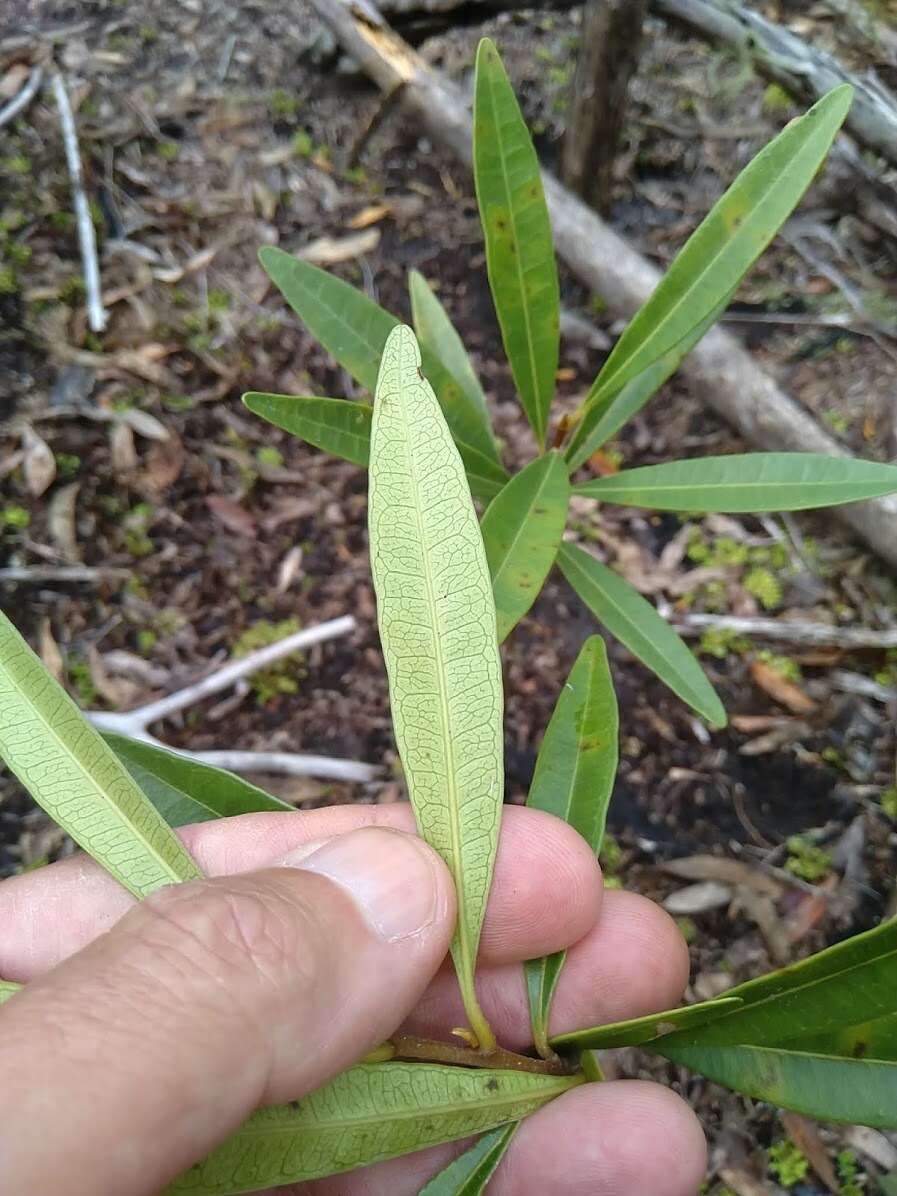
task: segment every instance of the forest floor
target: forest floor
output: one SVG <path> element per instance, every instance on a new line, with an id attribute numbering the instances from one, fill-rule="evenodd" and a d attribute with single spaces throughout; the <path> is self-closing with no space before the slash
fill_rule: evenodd
<path id="1" fill-rule="evenodd" d="M 21 85 L 21 65 L 38 45 L 51 48 L 70 86 L 98 234 L 109 327 L 100 337 L 87 331 L 81 267 L 57 114 L 49 90 L 0 135 L 0 566 L 83 564 L 97 570 L 88 584 L 0 583 L 0 601 L 84 708 L 128 709 L 194 679 L 249 643 L 346 613 L 359 620 L 356 635 L 320 646 L 237 697 L 212 702 L 154 730 L 172 746 L 306 751 L 382 764 L 383 780 L 364 786 L 258 777 L 297 806 L 402 800 L 367 556 L 365 475 L 261 423 L 239 404 L 243 390 L 352 396 L 353 386 L 286 309 L 255 260 L 260 244 L 302 249 L 407 318 L 406 271 L 414 266 L 436 285 L 483 378 L 509 466 L 524 464 L 532 449 L 512 389 L 485 280 L 484 255 L 470 179 L 462 167 L 396 111 L 364 138 L 380 99 L 300 0 L 288 5 L 112 0 L 83 14 L 71 3 L 44 3 L 36 37 L 0 27 L 0 102 Z M 611 643 L 622 718 L 621 764 L 604 863 L 614 880 L 672 905 L 690 942 L 694 966 L 690 997 L 703 997 L 874 924 L 895 906 L 897 653 L 768 645 L 716 632 L 695 645 L 732 718 L 728 730 L 710 733 L 626 651 Z M 885 460 L 897 455 L 897 244 L 857 206 L 848 168 L 832 163 L 739 293 L 726 319 L 769 371 L 855 453 Z M 882 628 L 897 625 L 897 585 L 878 560 L 825 515 L 788 519 L 658 517 L 582 502 L 575 511 L 577 536 L 670 612 L 710 611 Z M 620 160 L 612 221 L 648 258 L 666 264 L 737 171 L 797 109 L 742 62 L 651 19 Z M 577 39 L 578 14 L 538 12 L 448 28 L 427 21 L 404 26 L 434 66 L 468 79 L 477 37 L 488 31 L 500 45 L 546 164 L 556 163 Z M 505 647 L 508 801 L 524 801 L 536 751 L 558 690 L 593 619 L 556 575 Z M 789 1133 L 818 1161 L 857 1148 L 861 1177 L 877 1168 L 855 1133 L 788 1122 L 704 1082 L 651 1065 L 682 1089 L 702 1115 L 712 1143 L 711 1191 L 779 1192 L 763 1149 Z M 674 379 L 597 463 L 602 469 L 747 448 Z M 71 849 L 11 781 L 0 777 L 0 876 Z M 565 271 L 562 301 L 594 323 L 597 341 L 563 343 L 558 391 L 570 403 L 585 391 L 619 328 Z M 871 53 L 816 6 L 783 5 L 798 30 L 861 68 Z M 805 1195 L 839 1189 L 813 1173 L 791 1190 Z M 628 1054 L 610 1064 L 631 1072 L 647 1064 Z M 51 477 L 41 442 L 56 457 Z"/>

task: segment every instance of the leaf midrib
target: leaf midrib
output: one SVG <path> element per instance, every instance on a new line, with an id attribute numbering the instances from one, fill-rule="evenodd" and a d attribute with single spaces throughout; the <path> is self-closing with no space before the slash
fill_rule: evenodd
<path id="1" fill-rule="evenodd" d="M 509 216 L 513 229 L 516 251 L 514 257 L 518 284 L 522 301 L 522 307 L 526 332 L 526 340 L 534 404 L 535 432 L 540 445 L 544 444 L 545 423 L 541 405 L 541 399 L 532 334 L 530 306 L 524 285 L 517 217 L 512 200 L 504 153 L 500 152 L 498 156 L 500 161 L 501 175 L 504 187 Z M 496 104 L 492 76 L 488 75 L 486 79 L 497 139 L 503 152 L 505 141 L 502 136 L 499 113 Z"/>
<path id="2" fill-rule="evenodd" d="M 771 192 L 785 179 L 795 172 L 795 164 L 804 158 L 803 152 L 812 143 L 809 137 L 799 152 L 789 159 L 782 174 L 778 175 L 773 174 L 771 183 L 754 205 L 753 211 L 739 228 L 739 238 L 751 225 L 760 207 L 768 198 Z M 727 250 L 732 247 L 734 239 L 726 242 L 707 263 L 702 271 L 668 311 L 663 322 L 664 326 L 668 323 L 709 274 L 713 272 Z M 643 339 L 629 355 L 622 365 L 618 367 L 615 373 L 609 374 L 595 390 L 592 396 L 592 401 L 596 401 L 625 369 L 641 349 L 653 339 L 657 339 L 656 325 L 654 336 Z"/>
<path id="3" fill-rule="evenodd" d="M 554 1084 L 523 1092 L 504 1094 L 498 1097 L 491 1092 L 469 1099 L 427 1106 L 416 1105 L 398 1112 L 391 1110 L 386 1114 L 381 1110 L 360 1116 L 330 1121 L 316 1120 L 301 1124 L 302 1131 L 331 1132 L 374 1124 L 419 1119 L 423 1116 L 429 1117 L 452 1114 L 480 1108 L 495 1109 L 518 1104 L 523 1101 L 547 1099 L 556 1092 L 563 1092 L 576 1085 L 571 1083 L 571 1077 L 565 1077 Z M 272 1121 L 249 1121 L 239 1133 L 248 1135 L 252 1134 L 295 1133 L 298 1127 L 294 1124 L 279 1126 Z"/>
<path id="4" fill-rule="evenodd" d="M 145 847 L 148 855 L 162 866 L 162 870 L 177 884 L 193 875 L 200 876 L 198 869 L 183 876 L 172 868 L 133 821 L 124 814 L 102 785 L 94 779 L 73 749 L 62 739 L 17 678 L 7 665 L 3 670 L 27 707 L 31 709 L 50 737 L 73 763 L 79 774 L 87 781 L 88 786 L 100 794 L 106 807 L 112 811 L 119 824 L 130 831 L 133 839 Z M 135 782 L 121 765 L 122 774 L 138 795 L 143 797 Z M 138 896 L 143 896 L 145 891 L 132 888 L 130 883 L 120 878 L 130 890 Z M 99 861 L 104 868 L 108 868 L 106 861 Z"/>
<path id="5" fill-rule="evenodd" d="M 472 980 L 474 963 L 469 938 L 469 929 L 464 913 L 466 909 L 466 893 L 464 869 L 461 853 L 461 835 L 451 720 L 446 689 L 443 646 L 438 629 L 438 611 L 433 590 L 429 554 L 429 544 L 423 522 L 421 496 L 418 481 L 417 455 L 411 442 L 411 423 L 403 394 L 404 415 L 401 422 L 414 498 L 413 506 L 417 528 L 417 541 L 423 546 L 424 580 L 430 614 L 438 682 L 441 737 L 445 748 L 452 848 L 458 911 L 457 924 L 457 937 L 467 972 L 462 981 Z M 400 387 L 407 385 L 400 372 Z"/>

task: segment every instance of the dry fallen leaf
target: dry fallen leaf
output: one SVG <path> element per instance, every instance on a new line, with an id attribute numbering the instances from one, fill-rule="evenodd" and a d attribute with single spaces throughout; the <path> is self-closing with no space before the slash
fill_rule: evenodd
<path id="1" fill-rule="evenodd" d="M 297 257 L 312 264 L 323 266 L 351 260 L 373 251 L 380 242 L 380 231 L 375 227 L 342 237 L 334 238 L 325 236 L 312 241 L 298 252 Z"/>
<path id="2" fill-rule="evenodd" d="M 77 497 L 81 483 L 73 482 L 57 490 L 49 501 L 47 512 L 47 525 L 51 537 L 65 559 L 71 562 L 79 561 L 80 557 L 77 540 L 75 516 Z"/>
<path id="3" fill-rule="evenodd" d="M 22 433 L 22 441 L 23 459 L 22 463 L 24 478 L 29 494 L 35 497 L 42 496 L 56 478 L 56 461 L 52 451 L 48 445 L 30 426 L 26 425 Z"/>
<path id="4" fill-rule="evenodd" d="M 114 708 L 126 708 L 135 704 L 140 695 L 141 687 L 122 677 L 113 678 L 107 673 L 102 657 L 95 645 L 89 645 L 87 652 L 87 658 L 91 680 L 98 693 Z"/>
<path id="5" fill-rule="evenodd" d="M 39 629 L 39 639 L 38 643 L 40 657 L 44 665 L 57 682 L 63 683 L 65 669 L 62 655 L 53 635 L 50 620 L 46 615 L 40 622 Z"/>
<path id="6" fill-rule="evenodd" d="M 807 1118 L 796 1112 L 784 1111 L 781 1115 L 781 1121 L 790 1139 L 806 1157 L 816 1174 L 835 1196 L 841 1192 L 841 1186 L 832 1163 L 828 1150 L 822 1140 L 817 1126 Z"/>
<path id="7" fill-rule="evenodd" d="M 749 667 L 753 681 L 776 701 L 796 714 L 808 714 L 816 709 L 816 702 L 795 683 L 782 676 L 778 670 L 764 661 L 753 660 Z"/>
<path id="8" fill-rule="evenodd" d="M 717 881 L 710 880 L 696 883 L 676 891 L 668 896 L 663 903 L 664 908 L 675 916 L 693 916 L 727 906 L 732 899 L 733 891 L 730 886 Z"/>
<path id="9" fill-rule="evenodd" d="M 147 454 L 145 466 L 139 476 L 138 486 L 158 496 L 177 480 L 183 469 L 185 458 L 183 443 L 176 434 L 172 433 L 164 444 L 154 443 Z"/>
<path id="10" fill-rule="evenodd" d="M 286 553 L 280 563 L 278 570 L 278 577 L 276 585 L 276 594 L 281 595 L 287 591 L 292 583 L 300 574 L 303 557 L 303 550 L 301 545 L 296 545 Z"/>
<path id="11" fill-rule="evenodd" d="M 696 881 L 714 880 L 724 884 L 745 886 L 774 898 L 781 896 L 785 890 L 781 882 L 768 874 L 741 861 L 704 854 L 692 855 L 660 864 L 662 871 L 681 878 Z"/>
<path id="12" fill-rule="evenodd" d="M 206 503 L 209 509 L 228 531 L 241 535 L 252 536 L 256 531 L 256 524 L 254 518 L 238 503 L 232 499 L 219 495 L 207 496 Z"/>

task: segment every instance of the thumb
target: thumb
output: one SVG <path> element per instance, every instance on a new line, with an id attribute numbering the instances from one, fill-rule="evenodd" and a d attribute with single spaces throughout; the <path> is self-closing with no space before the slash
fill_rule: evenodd
<path id="1" fill-rule="evenodd" d="M 371 827 L 303 848 L 270 871 L 195 882 L 160 890 L 135 907 L 113 929 L 41 979 L 32 982 L 0 1010 L 0 1074 L 17 1079 L 0 1087 L 0 1190 L 51 1192 L 56 1196 L 137 1196 L 154 1192 L 207 1153 L 259 1106 L 300 1097 L 350 1065 L 393 1032 L 409 1013 L 446 954 L 453 927 L 456 901 L 448 872 L 439 857 L 417 837 Z"/>

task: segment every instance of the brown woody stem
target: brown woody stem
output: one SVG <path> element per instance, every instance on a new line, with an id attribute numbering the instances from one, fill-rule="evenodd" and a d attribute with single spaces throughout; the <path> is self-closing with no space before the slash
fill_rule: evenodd
<path id="1" fill-rule="evenodd" d="M 579 1070 L 576 1059 L 538 1059 L 518 1054 L 500 1047 L 484 1051 L 456 1044 L 423 1038 L 411 1035 L 396 1035 L 389 1041 L 395 1052 L 394 1058 L 406 1060 L 422 1060 L 478 1068 L 493 1068 L 554 1075 L 573 1075 Z"/>

